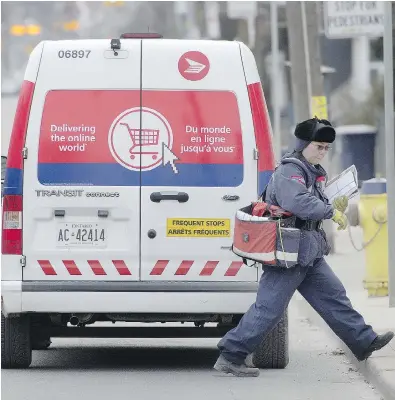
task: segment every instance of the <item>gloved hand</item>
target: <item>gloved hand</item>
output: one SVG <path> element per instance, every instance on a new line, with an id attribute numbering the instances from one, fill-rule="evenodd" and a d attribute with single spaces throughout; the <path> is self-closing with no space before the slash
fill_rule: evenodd
<path id="1" fill-rule="evenodd" d="M 342 196 L 336 197 L 333 202 L 333 207 L 338 210 L 342 213 L 344 213 L 348 206 L 348 197 L 344 195 Z"/>
<path id="2" fill-rule="evenodd" d="M 340 211 L 336 209 L 334 211 L 334 216 L 333 214 L 332 220 L 339 225 L 337 230 L 344 230 L 347 228 L 348 222 L 347 217 Z"/>

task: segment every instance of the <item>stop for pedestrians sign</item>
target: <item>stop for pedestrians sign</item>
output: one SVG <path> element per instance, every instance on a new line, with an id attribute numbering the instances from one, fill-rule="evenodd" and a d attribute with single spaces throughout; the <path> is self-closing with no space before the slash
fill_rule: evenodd
<path id="1" fill-rule="evenodd" d="M 327 37 L 332 39 L 341 38 L 349 38 L 361 36 L 369 36 L 378 37 L 383 35 L 384 27 L 384 1 L 328 1 L 324 3 L 324 11 L 325 33 Z"/>

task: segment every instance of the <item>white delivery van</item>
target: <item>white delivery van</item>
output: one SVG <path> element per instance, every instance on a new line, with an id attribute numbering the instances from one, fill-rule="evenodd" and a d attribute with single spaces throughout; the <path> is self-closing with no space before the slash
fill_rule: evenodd
<path id="1" fill-rule="evenodd" d="M 231 250 L 234 217 L 236 210 L 254 200 L 267 182 L 274 168 L 269 118 L 253 54 L 244 44 L 237 42 L 195 40 L 166 40 L 157 35 L 123 34 L 120 39 L 104 40 L 43 41 L 31 53 L 21 90 L 10 141 L 3 198 L 2 264 L 2 368 L 24 368 L 30 366 L 32 350 L 48 348 L 53 337 L 220 337 L 237 323 L 255 299 L 261 269 L 248 267 Z M 285 316 L 252 357 L 258 367 L 283 368 L 288 364 L 287 320 Z M 100 321 L 116 322 L 187 323 L 181 326 L 131 324 L 94 324 Z"/>

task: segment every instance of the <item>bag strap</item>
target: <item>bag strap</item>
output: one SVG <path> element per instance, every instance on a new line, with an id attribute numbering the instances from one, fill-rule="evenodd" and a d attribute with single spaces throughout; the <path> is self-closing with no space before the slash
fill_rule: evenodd
<path id="1" fill-rule="evenodd" d="M 247 260 L 247 258 L 239 256 L 240 257 L 242 258 L 244 264 L 249 267 L 253 267 L 258 263 L 255 261 L 250 265 L 248 265 Z M 231 249 L 233 252 L 233 245 L 232 243 Z"/>
<path id="2" fill-rule="evenodd" d="M 255 260 L 251 265 L 248 265 L 247 260 L 246 258 L 242 257 L 243 262 L 246 266 L 250 267 L 254 267 L 257 263 Z"/>
<path id="3" fill-rule="evenodd" d="M 271 180 L 274 180 L 275 177 L 275 173 L 277 169 L 280 164 L 274 169 L 274 170 L 270 179 L 265 188 L 261 194 L 258 198 L 258 199 L 262 199 L 263 202 L 265 199 L 266 194 L 268 186 Z M 311 193 L 315 182 L 313 182 L 308 188 L 307 186 L 307 190 Z M 303 175 L 304 173 L 305 182 L 308 182 L 308 179 L 306 179 L 306 175 L 305 171 L 302 171 Z"/>

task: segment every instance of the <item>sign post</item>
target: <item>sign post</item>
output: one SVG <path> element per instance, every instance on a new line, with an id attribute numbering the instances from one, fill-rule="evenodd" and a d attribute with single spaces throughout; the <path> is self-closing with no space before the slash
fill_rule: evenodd
<path id="1" fill-rule="evenodd" d="M 386 157 L 387 200 L 388 208 L 388 261 L 388 270 L 389 306 L 395 308 L 395 264 L 393 260 L 395 259 L 395 248 L 392 244 L 395 238 L 395 210 L 393 206 L 395 198 L 395 165 L 394 158 L 395 154 L 394 131 L 394 105 L 393 54 L 392 2 L 384 2 L 386 7 L 385 20 L 384 47 L 384 67 L 385 75 L 384 79 L 385 103 L 385 135 Z"/>

